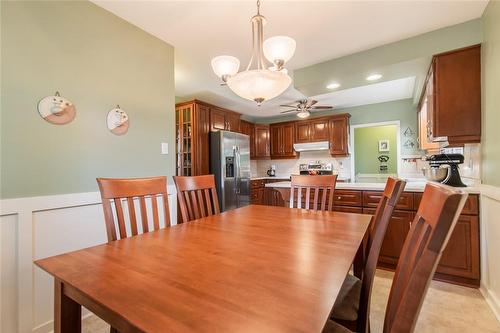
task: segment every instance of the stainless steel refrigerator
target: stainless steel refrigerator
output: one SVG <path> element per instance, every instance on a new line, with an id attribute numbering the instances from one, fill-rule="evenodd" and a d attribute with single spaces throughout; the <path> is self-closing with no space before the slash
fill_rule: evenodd
<path id="1" fill-rule="evenodd" d="M 210 168 L 211 172 L 215 177 L 217 191 L 222 212 L 223 211 L 245 206 L 250 204 L 250 151 L 249 136 L 243 134 L 227 131 L 221 131 L 217 132 L 212 132 L 210 138 Z"/>

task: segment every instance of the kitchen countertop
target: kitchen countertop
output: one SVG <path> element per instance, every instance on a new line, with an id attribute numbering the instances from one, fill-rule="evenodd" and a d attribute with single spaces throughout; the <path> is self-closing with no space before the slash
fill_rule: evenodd
<path id="1" fill-rule="evenodd" d="M 335 189 L 355 190 L 378 191 L 383 191 L 385 187 L 385 183 L 349 183 L 337 182 Z M 405 192 L 423 192 L 427 182 L 424 181 L 420 182 L 407 182 L 405 188 Z M 278 182 L 266 184 L 265 187 L 278 188 L 290 188 L 292 182 L 288 181 L 281 181 L 283 182 Z M 465 191 L 472 194 L 479 194 L 480 192 L 478 187 L 472 186 L 464 188 L 460 188 Z"/>
<path id="2" fill-rule="evenodd" d="M 275 180 L 280 179 L 289 180 L 291 176 L 292 175 L 287 175 L 289 176 L 276 176 L 272 177 L 270 176 L 254 177 L 250 177 L 250 180 L 257 180 L 270 179 Z M 347 181 L 351 178 L 346 177 L 338 176 L 338 181 Z"/>

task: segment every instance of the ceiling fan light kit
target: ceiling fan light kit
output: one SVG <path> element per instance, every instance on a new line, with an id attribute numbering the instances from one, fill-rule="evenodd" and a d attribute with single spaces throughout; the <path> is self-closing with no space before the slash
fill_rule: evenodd
<path id="1" fill-rule="evenodd" d="M 333 109 L 333 106 L 324 105 L 322 106 L 316 105 L 318 101 L 306 99 L 295 101 L 296 105 L 287 104 L 283 105 L 280 105 L 281 107 L 292 108 L 281 112 L 281 114 L 296 113 L 296 116 L 302 119 L 309 117 L 311 115 L 311 111 L 318 110 L 329 110 Z"/>
<path id="2" fill-rule="evenodd" d="M 275 36 L 263 41 L 263 28 L 266 21 L 264 16 L 260 15 L 260 1 L 257 1 L 257 14 L 251 18 L 252 26 L 253 46 L 252 55 L 247 67 L 243 72 L 238 72 L 240 63 L 238 59 L 232 56 L 223 55 L 213 58 L 211 62 L 212 67 L 216 75 L 234 92 L 241 97 L 250 100 L 254 101 L 260 106 L 262 102 L 276 97 L 283 93 L 290 85 L 292 81 L 287 71 L 284 67 L 285 63 L 292 58 L 296 47 L 296 42 L 292 38 L 285 36 Z M 272 63 L 274 66 L 269 66 L 268 62 Z"/>

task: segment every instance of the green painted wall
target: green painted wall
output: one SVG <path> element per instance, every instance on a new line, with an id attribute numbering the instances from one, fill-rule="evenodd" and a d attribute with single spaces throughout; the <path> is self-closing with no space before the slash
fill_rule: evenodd
<path id="1" fill-rule="evenodd" d="M 355 174 L 380 174 L 380 163 L 377 158 L 381 155 L 385 155 L 389 156 L 389 160 L 387 163 L 388 169 L 386 173 L 391 174 L 397 174 L 397 126 L 393 125 L 389 125 L 385 126 L 380 126 L 361 128 L 354 128 L 354 135 Z M 389 140 L 389 152 L 379 152 L 379 148 L 378 146 L 379 140 Z"/>
<path id="2" fill-rule="evenodd" d="M 482 177 L 483 183 L 496 186 L 500 186 L 500 132 L 499 128 L 500 124 L 500 1 L 490 1 L 483 15 L 483 25 L 484 41 L 482 47 L 482 104 L 483 108 L 482 113 Z"/>
<path id="3" fill-rule="evenodd" d="M 351 113 L 350 125 L 354 125 L 400 120 L 402 150 L 401 151 L 402 155 L 410 155 L 419 154 L 417 139 L 417 111 L 412 99 L 401 100 L 374 104 L 367 105 L 321 112 L 315 112 L 314 117 L 343 113 Z M 272 123 L 299 119 L 294 115 L 283 117 L 254 118 L 250 121 L 261 123 Z M 406 128 L 410 128 L 414 135 L 405 135 Z M 405 147 L 405 143 L 411 143 L 415 146 Z"/>
<path id="4" fill-rule="evenodd" d="M 57 1 L 9 2 L 1 1 L 1 86 L 1 198 L 8 198 L 97 191 L 95 177 L 124 177 L 174 174 L 174 155 L 160 155 L 160 142 L 169 142 L 170 152 L 174 151 L 174 48 L 88 1 Z M 77 117 L 72 123 L 62 126 L 52 125 L 42 120 L 37 111 L 37 102 L 45 96 L 52 95 L 56 90 L 69 99 L 77 106 Z M 129 114 L 130 128 L 126 136 L 115 136 L 108 131 L 105 125 L 106 113 L 118 104 Z"/>

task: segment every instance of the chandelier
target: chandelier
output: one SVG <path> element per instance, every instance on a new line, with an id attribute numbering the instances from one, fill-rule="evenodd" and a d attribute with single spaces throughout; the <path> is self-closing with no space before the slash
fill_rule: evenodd
<path id="1" fill-rule="evenodd" d="M 295 51 L 296 43 L 294 39 L 286 36 L 277 36 L 269 38 L 263 41 L 263 28 L 266 23 L 265 17 L 260 14 L 260 0 L 257 3 L 257 14 L 251 18 L 252 28 L 252 41 L 253 45 L 252 54 L 246 70 L 238 73 L 240 62 L 236 57 L 225 55 L 218 56 L 212 59 L 211 64 L 215 74 L 222 79 L 223 85 L 227 85 L 232 91 L 241 97 L 255 102 L 260 106 L 262 102 L 276 97 L 283 93 L 290 85 L 292 81 L 287 70 L 284 66 L 287 61 L 291 59 Z M 268 66 L 270 62 L 273 66 Z"/>

